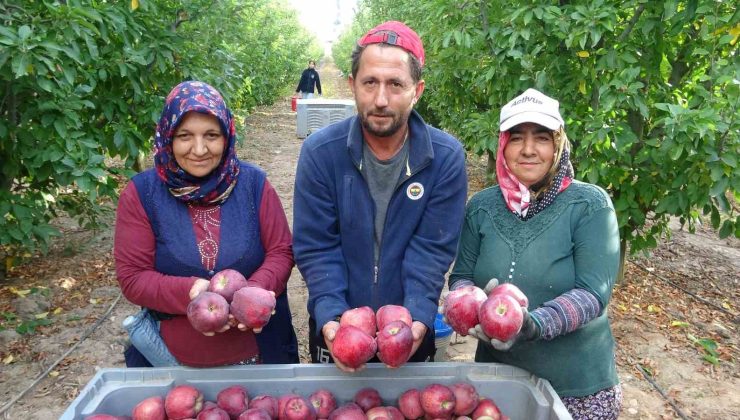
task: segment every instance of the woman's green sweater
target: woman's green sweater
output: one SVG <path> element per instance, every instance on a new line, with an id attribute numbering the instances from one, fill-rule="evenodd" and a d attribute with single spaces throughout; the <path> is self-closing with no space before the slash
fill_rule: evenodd
<path id="1" fill-rule="evenodd" d="M 478 344 L 475 360 L 479 362 L 498 362 L 520 367 L 550 381 L 560 396 L 585 396 L 618 384 L 614 356 L 614 342 L 606 311 L 618 270 L 620 249 L 617 219 L 607 192 L 595 185 L 574 181 L 567 189 L 560 193 L 554 203 L 527 221 L 523 221 L 507 208 L 498 185 L 479 192 L 469 201 L 457 257 L 450 279 L 450 285 L 461 279 L 473 280 L 482 289 L 491 277 L 517 285 L 528 298 L 530 311 L 573 288 L 582 288 L 594 294 L 604 308 L 599 316 L 577 330 L 549 341 L 541 340 L 518 343 L 507 352 L 499 352 L 488 345 Z"/>

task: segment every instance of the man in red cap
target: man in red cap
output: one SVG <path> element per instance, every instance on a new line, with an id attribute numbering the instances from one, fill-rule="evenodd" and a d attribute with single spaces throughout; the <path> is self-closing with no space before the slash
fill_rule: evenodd
<path id="1" fill-rule="evenodd" d="M 309 136 L 303 145 L 297 169 L 294 197 L 294 255 L 308 288 L 309 346 L 313 362 L 331 362 L 332 342 L 339 327 L 338 319 L 347 309 L 368 306 L 376 311 L 382 306 L 392 304 L 406 307 L 411 314 L 414 343 L 409 361 L 429 361 L 434 355 L 434 321 L 445 275 L 453 259 L 462 223 L 467 192 L 464 152 L 458 139 L 426 124 L 413 107 L 423 93 L 425 84 L 421 76 L 425 58 L 422 41 L 414 31 L 401 22 L 391 21 L 375 27 L 361 37 L 352 55 L 352 70 L 349 83 L 355 98 L 358 115 L 329 126 Z M 348 371 L 354 370 L 336 361 L 338 368 Z"/>

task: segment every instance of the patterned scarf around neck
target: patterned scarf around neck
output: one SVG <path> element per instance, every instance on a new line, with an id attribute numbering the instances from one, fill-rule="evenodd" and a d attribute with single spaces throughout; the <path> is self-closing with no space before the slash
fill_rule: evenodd
<path id="1" fill-rule="evenodd" d="M 569 158 L 569 142 L 562 128 L 552 133 L 556 145 L 554 170 L 549 171 L 545 178 L 545 183 L 541 188 L 541 192 L 537 194 L 538 198 L 533 200 L 533 192 L 519 181 L 508 167 L 505 160 L 504 151 L 509 141 L 510 131 L 501 132 L 499 136 L 499 142 L 496 161 L 496 168 L 497 180 L 508 208 L 522 220 L 527 220 L 546 208 L 553 203 L 558 194 L 569 186 L 574 176 L 573 168 Z"/>
<path id="2" fill-rule="evenodd" d="M 235 151 L 236 135 L 233 117 L 219 92 L 208 84 L 197 81 L 186 81 L 173 88 L 167 97 L 161 116 L 156 128 L 154 161 L 158 176 L 168 187 L 172 195 L 183 202 L 200 205 L 211 205 L 224 203 L 235 186 L 239 169 L 239 162 Z M 212 172 L 204 177 L 196 177 L 188 173 L 177 164 L 172 147 L 175 132 L 184 115 L 192 111 L 213 115 L 218 119 L 226 142 L 221 162 Z"/>

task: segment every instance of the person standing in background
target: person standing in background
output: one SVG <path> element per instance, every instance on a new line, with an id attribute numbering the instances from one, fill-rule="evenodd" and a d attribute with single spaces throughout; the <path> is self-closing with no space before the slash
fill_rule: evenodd
<path id="1" fill-rule="evenodd" d="M 322 94 L 322 89 L 319 75 L 315 68 L 316 62 L 310 59 L 308 68 L 303 71 L 298 85 L 295 92 L 300 94 L 302 99 L 310 99 L 314 97 L 314 92 L 317 91 L 320 97 Z"/>

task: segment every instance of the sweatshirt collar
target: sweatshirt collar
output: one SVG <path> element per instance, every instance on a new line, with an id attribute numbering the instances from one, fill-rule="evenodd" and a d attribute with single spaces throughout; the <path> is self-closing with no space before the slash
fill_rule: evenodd
<path id="1" fill-rule="evenodd" d="M 433 159 L 434 153 L 431 142 L 431 137 L 428 127 L 420 115 L 413 109 L 408 120 L 409 127 L 410 131 L 408 140 L 409 144 L 409 152 L 406 172 L 414 173 L 427 164 Z M 356 167 L 361 168 L 362 164 L 363 150 L 363 144 L 364 140 L 359 116 L 355 116 L 351 122 L 350 128 L 347 139 L 347 146 L 351 157 Z"/>

